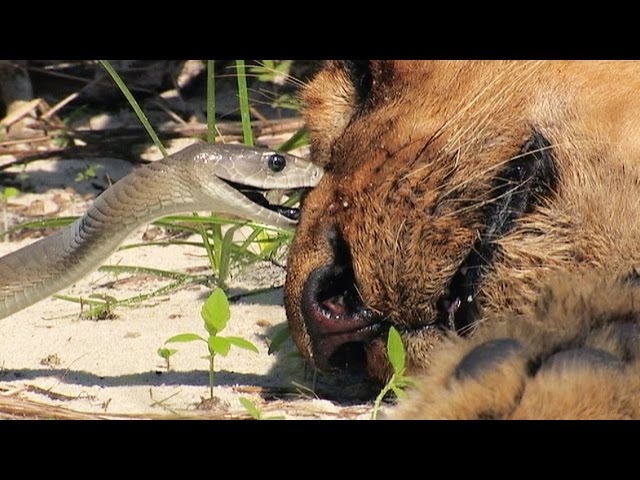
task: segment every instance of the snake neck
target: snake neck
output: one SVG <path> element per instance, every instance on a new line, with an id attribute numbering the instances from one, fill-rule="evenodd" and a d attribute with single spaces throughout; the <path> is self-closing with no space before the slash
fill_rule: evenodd
<path id="1" fill-rule="evenodd" d="M 2 258 L 0 265 L 0 318 L 3 318 L 69 286 L 100 266 L 111 253 L 138 227 L 166 215 L 193 210 L 202 210 L 210 207 L 206 198 L 193 187 L 196 183 L 191 176 L 190 170 L 180 163 L 159 161 L 140 168 L 135 175 L 129 175 L 100 195 L 84 214 L 71 225 L 33 244 L 29 248 L 16 251 Z"/>

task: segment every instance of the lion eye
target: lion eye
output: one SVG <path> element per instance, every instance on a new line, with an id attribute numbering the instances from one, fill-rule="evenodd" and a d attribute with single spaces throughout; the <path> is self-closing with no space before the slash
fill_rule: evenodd
<path id="1" fill-rule="evenodd" d="M 268 157 L 267 162 L 268 168 L 272 171 L 277 173 L 283 170 L 286 166 L 286 158 L 282 155 L 278 153 L 274 153 Z"/>

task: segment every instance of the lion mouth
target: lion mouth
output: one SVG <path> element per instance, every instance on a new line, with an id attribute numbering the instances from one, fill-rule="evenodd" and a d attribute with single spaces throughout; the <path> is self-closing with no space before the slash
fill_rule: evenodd
<path id="1" fill-rule="evenodd" d="M 314 365 L 321 369 L 335 369 L 362 370 L 367 364 L 367 355 L 365 346 L 381 335 L 385 329 L 383 318 L 364 305 L 357 289 L 349 250 L 342 236 L 333 227 L 328 238 L 333 250 L 333 264 L 316 269 L 309 276 L 304 286 L 302 296 L 302 310 L 312 341 L 312 352 Z"/>
<path id="2" fill-rule="evenodd" d="M 330 265 L 318 268 L 309 275 L 303 289 L 302 300 L 302 310 L 312 343 L 312 359 L 315 367 L 324 370 L 335 370 L 366 371 L 371 375 L 373 365 L 385 356 L 385 338 L 392 323 L 387 316 L 366 306 L 361 297 L 358 290 L 349 250 L 342 236 L 334 227 L 328 237 L 334 252 L 334 262 Z M 406 327 L 395 327 L 405 333 L 415 333 L 422 330 L 446 329 L 447 325 L 438 318 L 434 322 Z M 455 319 L 457 312 L 453 312 L 451 316 Z"/>
<path id="3" fill-rule="evenodd" d="M 361 299 L 349 255 L 341 236 L 337 235 L 334 231 L 331 235 L 334 246 L 334 263 L 314 270 L 309 276 L 303 289 L 302 312 L 312 341 L 312 357 L 314 365 L 321 370 L 341 370 L 363 371 L 371 367 L 371 363 L 384 355 L 385 344 L 384 339 L 392 323 L 386 316 L 367 307 Z M 437 301 L 439 312 L 434 321 L 418 325 L 406 326 L 393 325 L 404 334 L 415 334 L 423 330 L 462 331 L 464 326 L 473 321 L 472 317 L 476 310 L 467 303 L 463 306 L 459 298 L 465 291 L 453 289 Z"/>
<path id="4" fill-rule="evenodd" d="M 388 328 L 383 319 L 363 304 L 356 290 L 351 265 L 333 265 L 323 267 L 312 272 L 304 286 L 302 308 L 312 341 L 313 361 L 316 367 L 323 370 L 343 369 L 350 370 L 362 370 L 367 364 L 366 346 L 385 332 Z"/>

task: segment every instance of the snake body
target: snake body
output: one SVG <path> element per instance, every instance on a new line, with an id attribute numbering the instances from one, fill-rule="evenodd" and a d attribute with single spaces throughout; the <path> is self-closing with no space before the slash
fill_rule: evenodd
<path id="1" fill-rule="evenodd" d="M 321 168 L 292 155 L 265 149 L 237 145 L 197 144 L 186 148 L 162 160 L 145 165 L 122 179 L 100 195 L 83 215 L 69 226 L 24 248 L 0 258 L 0 319 L 31 305 L 72 284 L 94 270 L 139 226 L 170 214 L 203 210 L 231 214 L 281 227 L 295 227 L 296 221 L 293 210 L 256 203 L 242 193 L 239 185 L 263 189 L 291 189 L 314 186 L 322 176 Z"/>

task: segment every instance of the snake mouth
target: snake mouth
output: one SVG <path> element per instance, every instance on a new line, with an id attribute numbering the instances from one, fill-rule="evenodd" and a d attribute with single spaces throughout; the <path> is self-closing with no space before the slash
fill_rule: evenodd
<path id="1" fill-rule="evenodd" d="M 253 203 L 278 214 L 294 222 L 298 222 L 300 217 L 300 209 L 271 203 L 269 201 L 265 196 L 265 193 L 274 190 L 260 188 L 246 185 L 218 177 L 220 179 L 236 191 L 241 194 Z M 285 195 L 300 190 L 306 190 L 304 189 L 294 189 L 292 190 L 281 190 Z"/>

